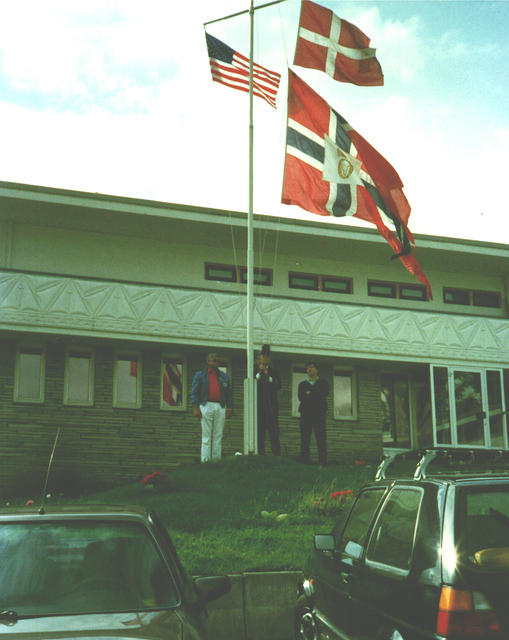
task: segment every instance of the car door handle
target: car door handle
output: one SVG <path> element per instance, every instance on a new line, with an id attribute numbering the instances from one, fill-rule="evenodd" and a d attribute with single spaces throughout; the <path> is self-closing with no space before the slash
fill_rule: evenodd
<path id="1" fill-rule="evenodd" d="M 351 580 L 352 576 L 352 574 L 347 572 L 341 572 L 340 575 L 341 579 L 344 584 L 348 584 Z"/>

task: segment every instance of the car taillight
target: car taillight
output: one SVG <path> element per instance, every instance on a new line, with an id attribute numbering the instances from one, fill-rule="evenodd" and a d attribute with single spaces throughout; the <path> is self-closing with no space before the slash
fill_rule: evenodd
<path id="1" fill-rule="evenodd" d="M 436 630 L 439 635 L 451 638 L 457 636 L 473 638 L 481 638 L 501 632 L 500 625 L 496 614 L 483 594 L 479 592 L 455 589 L 448 586 L 442 586 Z"/>

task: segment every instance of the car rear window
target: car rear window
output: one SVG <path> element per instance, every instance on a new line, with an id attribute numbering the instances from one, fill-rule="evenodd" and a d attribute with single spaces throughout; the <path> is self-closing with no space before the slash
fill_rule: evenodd
<path id="1" fill-rule="evenodd" d="M 0 610 L 12 609 L 19 615 L 54 615 L 155 609 L 174 606 L 179 602 L 174 582 L 148 529 L 143 524 L 124 521 L 61 521 L 46 522 L 1 523 L 0 528 Z"/>
<path id="2" fill-rule="evenodd" d="M 475 487 L 463 488 L 458 493 L 455 529 L 459 548 L 470 564 L 483 569 L 494 570 L 509 570 L 509 485 L 504 485 L 489 487 Z"/>

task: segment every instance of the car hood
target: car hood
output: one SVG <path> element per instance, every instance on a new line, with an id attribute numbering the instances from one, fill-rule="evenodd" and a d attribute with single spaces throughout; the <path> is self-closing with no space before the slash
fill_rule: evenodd
<path id="1" fill-rule="evenodd" d="M 148 639 L 153 640 L 180 640 L 182 636 L 182 618 L 177 610 L 159 612 L 133 612 L 41 617 L 19 620 L 15 623 L 8 625 L 0 623 L 0 640 L 19 640 L 29 638 L 35 640 L 70 640 L 74 639 L 85 640 L 91 639 L 116 640 Z"/>

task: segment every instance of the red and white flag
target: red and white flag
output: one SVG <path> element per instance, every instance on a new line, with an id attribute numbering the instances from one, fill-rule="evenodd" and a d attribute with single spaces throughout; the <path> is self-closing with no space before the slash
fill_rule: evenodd
<path id="1" fill-rule="evenodd" d="M 216 38 L 206 33 L 206 39 L 212 77 L 212 80 L 238 90 L 249 92 L 249 73 L 250 63 L 249 59 Z M 281 76 L 279 73 L 271 71 L 253 61 L 253 95 L 260 97 L 276 109 L 276 98 Z"/>
<path id="2" fill-rule="evenodd" d="M 376 57 L 376 49 L 369 47 L 370 40 L 360 29 L 345 20 L 339 18 L 330 10 L 309 0 L 302 0 L 300 20 L 294 61 L 295 65 L 323 71 L 336 80 L 351 83 L 362 86 L 379 86 L 384 84 L 382 69 Z"/>
<path id="3" fill-rule="evenodd" d="M 307 211 L 324 216 L 353 216 L 374 224 L 407 269 L 425 285 L 431 299 L 431 287 L 415 256 L 411 252 L 411 244 L 415 244 L 408 226 L 410 207 L 403 192 L 403 184 L 397 172 L 387 160 L 380 154 L 311 88 L 293 72 L 289 70 L 288 93 L 288 116 L 285 164 L 282 203 L 296 205 Z"/>

